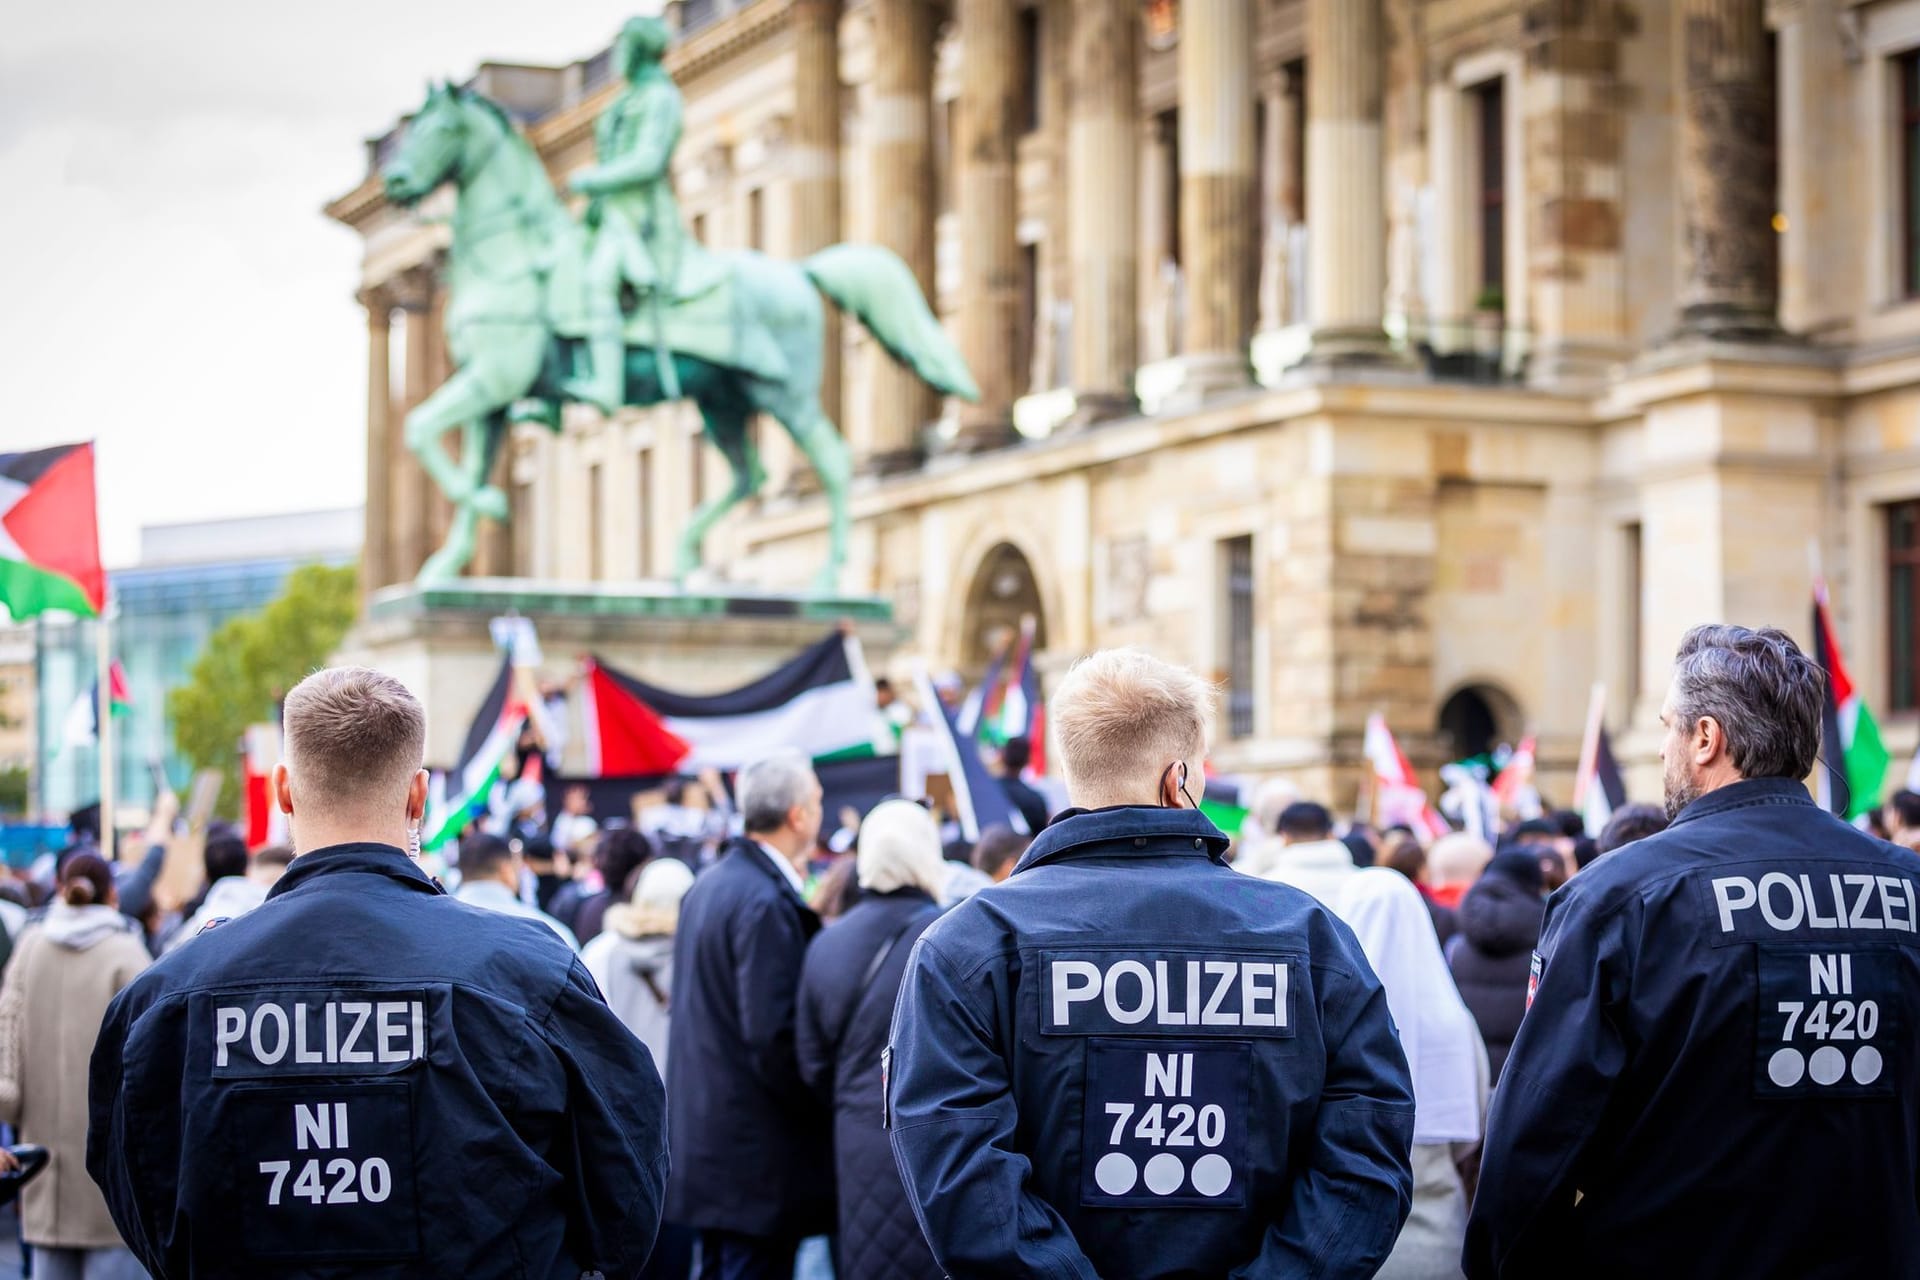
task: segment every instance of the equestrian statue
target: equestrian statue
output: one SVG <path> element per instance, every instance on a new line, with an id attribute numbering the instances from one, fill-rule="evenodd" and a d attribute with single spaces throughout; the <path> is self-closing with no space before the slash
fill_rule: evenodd
<path id="1" fill-rule="evenodd" d="M 512 421 L 538 421 L 557 431 L 562 401 L 580 401 L 606 412 L 691 398 L 700 410 L 706 435 L 731 466 L 731 487 L 695 511 L 677 546 L 675 573 L 682 580 L 700 566 L 703 538 L 730 508 L 757 492 L 765 478 L 747 427 L 759 411 L 781 422 L 817 473 L 829 511 L 829 553 L 815 588 L 834 591 L 849 540 L 849 450 L 819 402 L 826 321 L 820 293 L 863 323 L 888 353 L 941 394 L 976 400 L 977 387 L 903 261 L 881 246 L 839 243 L 792 263 L 749 251 L 710 252 L 685 232 L 672 188 L 669 166 L 682 129 L 682 97 L 662 64 L 671 32 L 658 18 L 635 18 L 620 31 L 613 58 L 628 87 L 596 121 L 596 163 L 572 176 L 569 186 L 586 200 L 583 226 L 569 214 L 532 147 L 496 103 L 451 83 L 433 87 L 382 173 L 386 196 L 410 206 L 449 180 L 457 187 L 447 271 L 446 331 L 455 373 L 406 417 L 406 441 L 456 510 L 446 539 L 417 575 L 421 584 L 448 580 L 464 570 L 474 551 L 479 518 L 506 519 L 507 496 L 486 480 Z M 456 428 L 463 433 L 459 459 L 449 455 L 442 438 Z"/>

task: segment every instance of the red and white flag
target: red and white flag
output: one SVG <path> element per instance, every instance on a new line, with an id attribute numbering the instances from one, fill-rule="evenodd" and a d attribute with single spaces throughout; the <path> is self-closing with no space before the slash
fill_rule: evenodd
<path id="1" fill-rule="evenodd" d="M 274 802 L 270 788 L 271 771 L 281 756 L 281 729 L 278 723 L 263 723 L 249 726 L 244 735 L 242 756 L 246 807 L 246 839 L 248 847 L 255 850 L 270 845 L 287 843 L 288 835 L 286 816 Z"/>
<path id="2" fill-rule="evenodd" d="M 1377 826 L 1384 828 L 1399 825 L 1406 826 L 1425 842 L 1436 839 L 1452 830 L 1443 817 L 1432 807 L 1407 758 L 1403 753 L 1381 714 L 1376 713 L 1367 720 L 1363 751 L 1372 766 L 1375 778 L 1376 799 L 1373 810 Z"/>

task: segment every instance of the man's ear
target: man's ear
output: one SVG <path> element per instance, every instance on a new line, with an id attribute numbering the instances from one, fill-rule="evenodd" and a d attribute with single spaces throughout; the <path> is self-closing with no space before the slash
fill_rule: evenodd
<path id="1" fill-rule="evenodd" d="M 289 816 L 293 815 L 294 809 L 290 786 L 290 774 L 285 763 L 276 763 L 270 775 L 269 784 L 272 801 L 279 810 Z"/>
<path id="2" fill-rule="evenodd" d="M 424 821 L 429 787 L 429 774 L 424 768 L 416 772 L 410 782 L 407 799 L 406 814 L 408 821 L 414 822 Z"/>
<path id="3" fill-rule="evenodd" d="M 1691 748 L 1696 765 L 1703 767 L 1711 766 L 1726 756 L 1726 739 L 1723 727 L 1714 717 L 1701 717 L 1696 723 Z"/>

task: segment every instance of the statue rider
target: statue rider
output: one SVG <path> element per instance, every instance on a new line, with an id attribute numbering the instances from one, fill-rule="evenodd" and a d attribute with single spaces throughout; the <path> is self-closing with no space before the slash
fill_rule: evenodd
<path id="1" fill-rule="evenodd" d="M 669 27 L 658 18 L 636 17 L 625 23 L 612 50 L 616 69 L 629 82 L 626 90 L 601 114 L 596 125 L 596 163 L 572 176 L 570 189 L 590 197 L 586 220 L 592 239 L 583 280 L 588 312 L 588 366 L 583 376 L 567 381 L 566 393 L 611 413 L 622 405 L 625 388 L 625 342 L 621 291 L 629 283 L 653 313 L 653 333 L 668 400 L 679 396 L 664 338 L 663 307 L 672 298 L 688 248 L 668 168 L 684 123 L 682 96 L 661 62 L 672 38 Z"/>

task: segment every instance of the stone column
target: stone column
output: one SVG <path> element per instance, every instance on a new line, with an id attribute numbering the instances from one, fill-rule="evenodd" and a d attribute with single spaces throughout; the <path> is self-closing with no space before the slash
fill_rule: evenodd
<path id="1" fill-rule="evenodd" d="M 1139 283 L 1141 337 L 1137 357 L 1142 365 L 1164 360 L 1174 355 L 1177 282 L 1175 209 L 1172 194 L 1175 175 L 1176 129 L 1167 115 L 1158 115 L 1147 122 L 1147 140 L 1142 154 Z"/>
<path id="2" fill-rule="evenodd" d="M 1803 333 L 1839 325 L 1861 301 L 1861 264 L 1876 256 L 1862 253 L 1851 201 L 1834 199 L 1834 192 L 1848 189 L 1860 159 L 1856 148 L 1831 145 L 1855 126 L 1857 69 L 1850 63 L 1840 0 L 1793 0 L 1775 5 L 1779 75 L 1779 198 L 1787 223 L 1780 237 L 1779 321 L 1788 332 Z"/>
<path id="3" fill-rule="evenodd" d="M 405 313 L 404 332 L 403 408 L 389 437 L 391 528 L 389 571 L 395 581 L 411 580 L 433 549 L 431 500 L 437 490 L 406 442 L 405 415 L 422 402 L 431 391 L 432 307 L 431 282 L 424 271 L 409 271 L 399 284 L 396 302 Z"/>
<path id="4" fill-rule="evenodd" d="M 1324 363 L 1383 357 L 1388 350 L 1382 325 L 1385 283 L 1385 230 L 1383 153 L 1384 27 L 1381 0 L 1307 0 L 1308 95 L 1307 156 L 1307 218 L 1311 257 L 1308 286 L 1314 362 Z"/>
<path id="5" fill-rule="evenodd" d="M 912 271 L 925 297 L 934 298 L 934 185 L 932 139 L 933 12 L 927 0 L 873 0 L 875 66 L 866 129 L 869 170 L 870 225 L 876 241 L 900 255 Z M 875 343 L 869 343 L 871 404 L 862 448 L 857 450 L 857 467 L 871 474 L 909 469 L 920 461 L 920 428 L 939 414 L 937 396 L 914 374 L 895 362 Z"/>
<path id="6" fill-rule="evenodd" d="M 1137 362 L 1139 163 L 1138 99 L 1140 26 L 1138 6 L 1129 0 L 1076 0 L 1069 8 L 1067 163 L 1068 206 L 1067 249 L 1072 261 L 1072 377 L 1077 403 L 1075 418 L 1083 424 L 1131 411 L 1135 403 L 1132 381 Z"/>
<path id="7" fill-rule="evenodd" d="M 1614 5 L 1543 5 L 1529 23 L 1525 90 L 1509 81 L 1505 89 L 1508 101 L 1520 103 L 1528 158 L 1524 189 L 1511 193 L 1507 218 L 1530 217 L 1527 260 L 1536 343 L 1528 367 L 1529 380 L 1547 386 L 1598 388 L 1625 353 L 1622 171 L 1623 129 L 1618 105 L 1621 49 Z M 1513 317 L 1524 296 L 1529 290 L 1510 291 L 1508 314 Z"/>
<path id="8" fill-rule="evenodd" d="M 841 92 L 838 35 L 843 0 L 793 0 L 790 20 L 794 35 L 794 109 L 786 153 L 789 187 L 789 240 L 792 256 L 803 257 L 841 239 Z M 823 300 L 826 332 L 821 397 L 823 411 L 836 422 L 840 421 L 842 374 L 842 322 L 839 310 Z"/>
<path id="9" fill-rule="evenodd" d="M 1185 269 L 1185 312 L 1180 349 L 1186 368 L 1183 389 L 1199 392 L 1246 383 L 1248 376 L 1248 345 L 1254 329 L 1259 237 L 1255 193 L 1254 7 L 1243 0 L 1182 0 L 1177 51 L 1181 242 Z"/>
<path id="10" fill-rule="evenodd" d="M 1263 86 L 1265 129 L 1262 139 L 1261 184 L 1258 225 L 1261 236 L 1261 272 L 1257 326 L 1263 330 L 1277 329 L 1292 322 L 1294 307 L 1289 288 L 1289 262 L 1286 239 L 1291 228 L 1303 220 L 1299 163 L 1302 139 L 1295 69 L 1290 65 L 1272 72 Z"/>
<path id="11" fill-rule="evenodd" d="M 448 297 L 438 265 L 430 276 L 431 302 L 426 313 L 427 346 L 425 395 L 429 395 L 446 381 L 451 372 L 451 362 L 445 336 L 445 319 Z M 453 504 L 432 480 L 422 473 L 430 519 L 427 551 L 430 556 L 446 539 L 453 521 Z M 442 444 L 457 464 L 463 460 L 464 434 L 453 430 L 443 438 Z"/>
<path id="12" fill-rule="evenodd" d="M 390 364 L 390 301 L 379 289 L 368 289 L 359 296 L 368 313 L 368 381 L 366 447 L 366 489 L 360 580 L 362 599 L 394 580 L 389 561 L 388 541 L 392 520 L 392 468 L 389 457 L 389 442 L 394 430 L 390 408 L 391 381 Z"/>
<path id="13" fill-rule="evenodd" d="M 1777 334 L 1778 244 L 1772 221 L 1777 199 L 1775 154 L 1771 132 L 1773 89 L 1769 70 L 1763 0 L 1682 0 L 1679 30 L 1682 38 L 1681 185 L 1687 266 L 1680 296 L 1680 333 L 1734 339 L 1766 338 Z"/>
<path id="14" fill-rule="evenodd" d="M 959 159 L 958 193 L 962 275 L 959 328 L 961 352 L 982 393 L 978 405 L 962 405 L 956 449 L 995 448 L 1012 440 L 1011 406 L 1025 380 L 1016 335 L 1023 329 L 1016 173 L 1017 121 L 1021 83 L 1016 0 L 956 0 L 962 59 L 956 149 Z"/>

